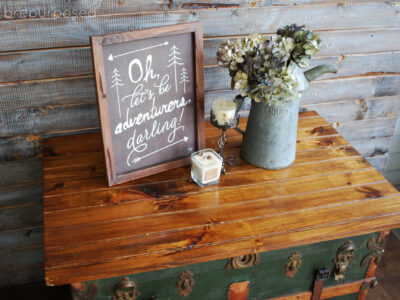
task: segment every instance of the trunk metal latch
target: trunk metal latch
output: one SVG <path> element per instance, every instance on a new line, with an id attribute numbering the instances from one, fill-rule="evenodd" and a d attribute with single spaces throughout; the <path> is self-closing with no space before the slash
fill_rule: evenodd
<path id="1" fill-rule="evenodd" d="M 336 257 L 333 260 L 335 266 L 334 271 L 334 276 L 336 281 L 343 281 L 345 278 L 345 274 L 350 262 L 355 256 L 354 251 L 355 247 L 353 242 L 349 240 L 348 240 L 338 249 Z"/>

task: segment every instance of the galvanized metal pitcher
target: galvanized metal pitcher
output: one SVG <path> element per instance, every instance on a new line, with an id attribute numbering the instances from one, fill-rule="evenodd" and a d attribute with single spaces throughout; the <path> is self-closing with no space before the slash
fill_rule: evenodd
<path id="1" fill-rule="evenodd" d="M 299 107 L 300 97 L 294 101 L 284 102 L 277 105 L 270 105 L 265 102 L 258 103 L 252 100 L 250 112 L 246 130 L 243 139 L 243 144 L 241 148 L 241 155 L 243 159 L 253 165 L 268 169 L 278 169 L 286 167 L 292 164 L 295 159 L 296 150 L 297 130 Z M 301 92 L 308 88 L 308 82 L 325 73 L 330 72 L 337 72 L 336 67 L 331 65 L 321 65 L 303 73 L 301 68 L 294 66 L 294 74 L 298 82 L 298 91 Z"/>
<path id="2" fill-rule="evenodd" d="M 243 138 L 243 144 L 241 150 L 241 155 L 244 160 L 256 166 L 268 169 L 277 169 L 286 167 L 293 163 L 295 159 L 297 129 L 299 106 L 300 98 L 280 105 L 270 105 L 265 102 L 256 102 L 252 100 L 250 113 L 245 134 Z"/>

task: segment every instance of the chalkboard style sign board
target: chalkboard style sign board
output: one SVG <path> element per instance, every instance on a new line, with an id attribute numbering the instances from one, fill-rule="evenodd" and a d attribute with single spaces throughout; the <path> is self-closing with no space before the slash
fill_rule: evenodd
<path id="1" fill-rule="evenodd" d="M 110 186 L 164 171 L 190 163 L 190 154 L 195 151 L 204 147 L 204 108 L 202 23 L 190 23 L 93 37 L 91 38 L 99 109 L 108 180 Z"/>

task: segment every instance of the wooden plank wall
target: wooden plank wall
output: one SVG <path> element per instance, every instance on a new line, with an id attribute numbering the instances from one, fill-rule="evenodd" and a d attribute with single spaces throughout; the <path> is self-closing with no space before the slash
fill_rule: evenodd
<path id="1" fill-rule="evenodd" d="M 328 62 L 337 64 L 340 71 L 335 75 L 327 75 L 312 83 L 311 88 L 302 95 L 302 110 L 317 110 L 330 122 L 378 169 L 384 170 L 390 141 L 400 108 L 400 1 L 358 0 L 224 0 L 210 1 L 170 0 L 1 0 L 0 5 L 0 197 L 0 286 L 43 280 L 41 141 L 43 137 L 74 134 L 99 130 L 98 117 L 88 36 L 107 33 L 202 20 L 204 25 L 206 112 L 214 99 L 232 97 L 236 94 L 229 90 L 227 71 L 216 66 L 215 55 L 219 43 L 225 39 L 256 32 L 271 34 L 280 26 L 296 22 L 320 33 L 326 47 L 312 64 Z"/>
<path id="2" fill-rule="evenodd" d="M 396 188 L 400 190 L 400 118 L 399 116 L 395 127 L 393 136 L 392 136 L 388 153 L 388 161 L 387 166 L 385 170 L 384 175 Z M 400 234 L 400 229 L 398 231 Z"/>

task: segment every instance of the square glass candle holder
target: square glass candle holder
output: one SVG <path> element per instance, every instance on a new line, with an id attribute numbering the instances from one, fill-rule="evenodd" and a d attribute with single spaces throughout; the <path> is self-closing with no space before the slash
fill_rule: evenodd
<path id="1" fill-rule="evenodd" d="M 199 151 L 198 151 L 191 154 L 191 174 L 192 178 L 199 186 L 204 187 L 214 184 L 218 183 L 220 178 L 223 160 L 220 155 L 212 149 L 204 149 Z"/>

